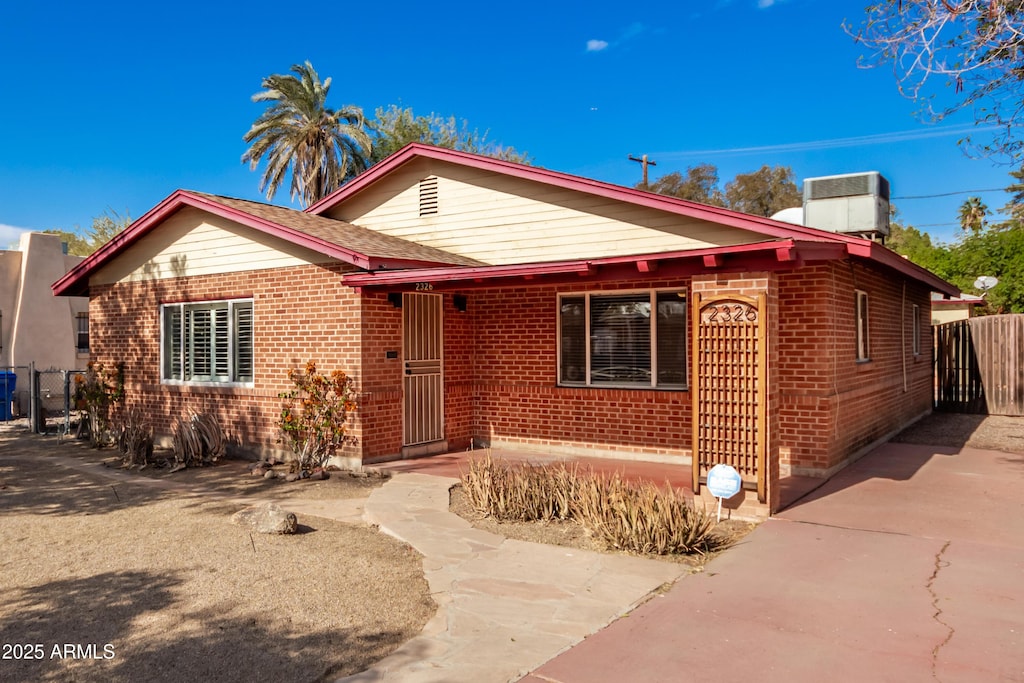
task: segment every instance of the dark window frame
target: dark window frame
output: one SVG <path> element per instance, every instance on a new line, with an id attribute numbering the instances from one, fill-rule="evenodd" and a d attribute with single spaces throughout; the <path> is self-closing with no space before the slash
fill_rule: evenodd
<path id="1" fill-rule="evenodd" d="M 559 293 L 556 308 L 558 337 L 556 380 L 557 386 L 574 387 L 687 391 L 689 387 L 688 364 L 688 340 L 689 318 L 687 291 L 682 287 L 626 290 L 600 290 L 576 293 Z M 608 324 L 601 325 L 601 318 L 608 319 Z"/>

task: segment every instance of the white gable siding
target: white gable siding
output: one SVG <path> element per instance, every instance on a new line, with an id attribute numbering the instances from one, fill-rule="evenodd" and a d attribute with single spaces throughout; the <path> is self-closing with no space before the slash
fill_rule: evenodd
<path id="1" fill-rule="evenodd" d="M 330 259 L 323 255 L 189 206 L 179 211 L 162 223 L 158 228 L 143 237 L 113 262 L 99 270 L 91 279 L 91 283 L 108 284 L 123 281 L 150 280 L 266 269 L 324 262 Z"/>
<path id="2" fill-rule="evenodd" d="M 503 264 L 636 254 L 742 244 L 766 239 L 753 233 L 583 193 L 431 160 L 416 160 L 326 214 L 371 229 L 498 265 Z M 419 216 L 419 180 L 430 175 L 438 176 L 438 214 Z"/>

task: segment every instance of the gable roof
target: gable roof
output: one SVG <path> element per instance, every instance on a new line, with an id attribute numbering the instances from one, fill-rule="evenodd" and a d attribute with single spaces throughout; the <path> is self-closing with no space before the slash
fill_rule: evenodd
<path id="1" fill-rule="evenodd" d="M 866 259 L 926 284 L 935 291 L 952 296 L 959 294 L 959 290 L 948 282 L 881 245 L 868 239 L 785 222 L 694 202 L 519 163 L 418 143 L 412 143 L 374 166 L 319 202 L 307 207 L 306 212 L 321 215 L 368 189 L 403 166 L 417 159 L 426 158 L 526 180 L 548 186 L 571 190 L 740 229 L 762 236 L 763 240 L 791 241 L 795 244 L 821 243 L 841 246 L 846 255 Z M 389 280 L 396 285 L 404 279 L 400 275 L 378 278 L 355 276 L 345 279 L 362 286 Z M 524 266 L 513 266 L 505 270 L 499 267 L 476 269 L 477 280 L 489 272 L 497 278 L 499 273 L 522 271 Z M 635 261 L 658 260 L 658 255 L 636 255 Z M 716 253 L 736 252 L 736 246 L 710 250 Z M 597 262 L 592 259 L 575 261 L 575 265 Z M 409 283 L 417 280 L 406 278 Z"/>
<path id="2" fill-rule="evenodd" d="M 549 186 L 571 190 L 663 211 L 694 219 L 703 220 L 752 232 L 768 239 L 796 239 L 806 241 L 850 242 L 865 241 L 860 238 L 770 219 L 681 199 L 533 166 L 419 143 L 410 143 L 401 150 L 358 176 L 327 197 L 307 208 L 305 212 L 321 215 L 365 190 L 400 167 L 416 159 L 425 158 L 527 180 Z"/>
<path id="3" fill-rule="evenodd" d="M 188 205 L 372 272 L 366 276 L 346 276 L 353 286 L 397 285 L 420 280 L 429 268 L 434 276 L 446 271 L 451 282 L 465 279 L 461 275 L 472 273 L 474 280 L 504 278 L 515 273 L 529 274 L 530 267 L 544 264 L 522 264 L 507 269 L 323 216 L 326 211 L 359 194 L 414 159 L 426 158 L 523 179 L 543 185 L 567 189 L 748 231 L 761 238 L 751 240 L 751 244 L 774 241 L 782 244 L 781 248 L 769 247 L 767 251 L 808 253 L 809 246 L 815 244 L 831 248 L 814 252 L 833 258 L 854 257 L 866 259 L 918 281 L 943 294 L 956 296 L 960 291 L 932 273 L 871 240 L 788 223 L 508 161 L 413 142 L 303 212 L 258 202 L 182 190 L 175 192 L 55 283 L 54 295 L 88 295 L 88 278 L 177 211 Z M 711 258 L 713 263 L 728 253 L 739 256 L 746 251 L 739 245 L 691 253 L 651 254 L 624 257 L 638 264 L 666 260 L 693 260 L 689 257 Z M 606 259 L 584 259 L 560 264 L 572 271 L 590 269 Z M 374 278 L 372 271 L 402 270 L 406 273 Z M 795 264 L 799 258 L 786 256 L 780 260 Z M 764 251 L 763 245 L 753 251 Z"/>
<path id="4" fill-rule="evenodd" d="M 309 249 L 335 259 L 369 270 L 442 266 L 482 266 L 482 262 L 343 222 L 291 209 L 258 202 L 184 190 L 178 190 L 140 218 L 55 283 L 53 289 L 55 295 L 87 295 L 89 277 L 158 226 L 171 215 L 185 207 L 193 207 Z"/>

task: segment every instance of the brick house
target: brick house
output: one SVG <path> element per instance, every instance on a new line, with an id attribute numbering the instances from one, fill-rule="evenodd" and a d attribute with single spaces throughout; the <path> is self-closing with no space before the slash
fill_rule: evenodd
<path id="1" fill-rule="evenodd" d="M 128 401 L 143 405 L 162 435 L 189 409 L 215 411 L 237 445 L 252 450 L 274 448 L 280 392 L 288 389 L 287 371 L 314 358 L 321 369 L 343 369 L 356 379 L 361 402 L 352 426 L 359 443 L 346 454 L 356 464 L 482 446 L 692 464 L 695 489 L 710 466 L 721 461 L 737 466 L 753 495 L 770 511 L 777 509 L 780 476 L 828 476 L 873 445 L 931 409 L 932 346 L 921 335 L 930 323 L 930 292 L 955 295 L 958 290 L 875 242 L 730 211 L 523 165 L 414 143 L 305 211 L 178 190 L 54 285 L 57 295 L 89 295 L 93 358 L 125 364 Z"/>

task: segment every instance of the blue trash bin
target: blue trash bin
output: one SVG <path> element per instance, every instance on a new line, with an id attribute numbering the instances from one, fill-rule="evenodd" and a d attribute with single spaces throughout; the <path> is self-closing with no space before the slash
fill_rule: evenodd
<path id="1" fill-rule="evenodd" d="M 14 396 L 17 376 L 14 371 L 0 370 L 0 421 L 10 421 L 12 418 L 11 407 Z"/>

